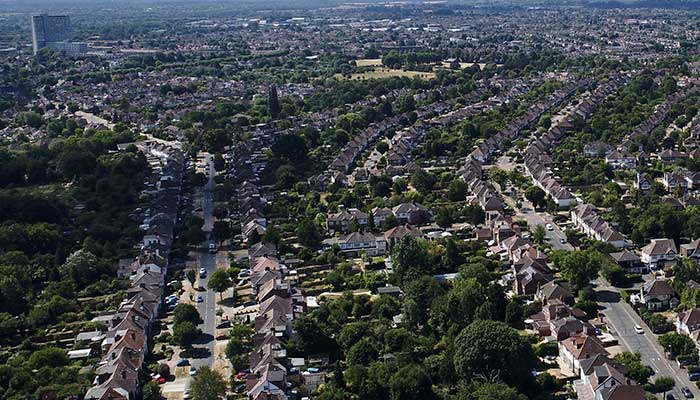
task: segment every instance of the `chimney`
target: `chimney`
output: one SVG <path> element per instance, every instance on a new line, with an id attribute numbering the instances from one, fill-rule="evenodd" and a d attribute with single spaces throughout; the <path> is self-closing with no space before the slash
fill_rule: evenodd
<path id="1" fill-rule="evenodd" d="M 137 339 L 136 338 L 135 332 L 132 331 L 131 333 L 132 339 L 133 340 Z"/>

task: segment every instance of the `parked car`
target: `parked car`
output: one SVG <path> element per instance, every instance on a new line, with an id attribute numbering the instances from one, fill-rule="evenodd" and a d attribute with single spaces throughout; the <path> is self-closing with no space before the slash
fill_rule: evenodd
<path id="1" fill-rule="evenodd" d="M 561 243 L 563 244 L 567 242 L 566 238 L 561 238 L 559 239 L 560 243 Z"/>
<path id="2" fill-rule="evenodd" d="M 643 334 L 644 332 L 643 328 L 641 326 L 637 325 L 636 326 L 635 324 L 634 329 L 637 334 Z"/>
<path id="3" fill-rule="evenodd" d="M 188 359 L 185 358 L 178 361 L 179 362 L 175 365 L 179 367 L 185 366 L 188 366 L 190 364 Z"/>
<path id="4" fill-rule="evenodd" d="M 243 393 L 245 391 L 246 387 L 246 385 L 245 384 L 241 384 L 237 386 L 236 385 L 235 392 L 238 393 Z"/>
<path id="5" fill-rule="evenodd" d="M 693 373 L 689 373 L 689 379 L 692 381 L 696 381 L 700 380 L 700 372 L 695 372 Z"/>
<path id="6" fill-rule="evenodd" d="M 554 229 L 553 225 L 551 224 L 546 224 L 546 229 L 549 231 L 553 231 Z"/>
<path id="7" fill-rule="evenodd" d="M 231 325 L 230 321 L 226 320 L 224 321 L 223 321 L 216 326 L 216 329 L 222 329 L 230 327 Z"/>
<path id="8" fill-rule="evenodd" d="M 201 303 L 205 301 L 204 300 L 202 296 L 197 296 L 197 300 L 196 298 L 197 303 Z"/>
<path id="9" fill-rule="evenodd" d="M 246 301 L 248 302 L 244 302 L 243 305 L 244 307 L 248 307 L 256 305 L 258 303 L 255 301 Z"/>
<path id="10" fill-rule="evenodd" d="M 684 387 L 680 389 L 682 390 L 681 391 L 686 398 L 693 398 L 694 396 L 693 394 L 688 387 Z"/>
<path id="11" fill-rule="evenodd" d="M 189 371 L 189 375 L 192 376 L 196 375 L 197 373 L 197 369 L 193 366 L 192 366 Z"/>
<path id="12" fill-rule="evenodd" d="M 227 334 L 221 334 L 217 336 L 214 338 L 217 340 L 227 340 L 229 338 Z"/>

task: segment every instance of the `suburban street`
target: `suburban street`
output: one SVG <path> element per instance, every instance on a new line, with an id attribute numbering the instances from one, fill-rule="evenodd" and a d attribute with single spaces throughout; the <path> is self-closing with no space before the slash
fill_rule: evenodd
<path id="1" fill-rule="evenodd" d="M 207 290 L 199 291 L 196 296 L 202 296 L 203 302 L 197 303 L 197 307 L 204 322 L 200 326 L 203 334 L 194 346 L 195 354 L 201 354 L 202 356 L 193 358 L 192 365 L 199 369 L 200 367 L 205 365 L 211 367 L 214 361 L 214 356 L 216 317 L 216 294 L 211 290 L 207 289 L 207 281 L 216 268 L 216 255 L 208 252 L 206 246 L 198 253 L 199 263 L 199 267 L 205 269 L 207 273 L 206 278 L 199 278 L 199 285 Z M 213 198 L 214 180 L 215 172 L 213 162 L 213 158 L 210 154 L 205 154 L 207 168 L 205 173 L 208 179 L 203 192 L 202 211 L 204 222 L 203 229 L 207 235 L 206 245 L 209 243 L 209 237 L 214 223 L 213 208 Z"/>
<path id="2" fill-rule="evenodd" d="M 546 230 L 545 238 L 554 250 L 566 250 L 571 251 L 575 249 L 566 240 L 566 236 L 560 227 L 555 223 L 552 215 L 546 212 L 536 212 L 534 206 L 531 202 L 524 198 L 524 194 L 519 191 L 514 185 L 508 195 L 504 191 L 496 182 L 493 187 L 496 187 L 505 202 L 511 209 L 515 211 L 515 218 L 526 221 L 530 230 L 532 230 L 538 225 L 545 227 L 549 224 L 552 226 L 553 230 Z M 510 157 L 503 155 L 492 166 L 505 171 L 513 171 L 517 165 Z M 519 195 L 523 198 L 520 202 L 520 208 L 517 207 Z M 561 242 L 564 238 L 564 243 Z"/>
<path id="3" fill-rule="evenodd" d="M 689 387 L 695 396 L 700 396 L 700 392 L 694 383 L 689 380 L 687 371 L 680 369 L 675 362 L 666 359 L 663 349 L 658 342 L 658 338 L 642 320 L 629 304 L 622 300 L 620 296 L 620 289 L 611 286 L 602 279 L 597 279 L 596 284 L 596 289 L 598 303 L 603 308 L 600 313 L 604 314 L 603 320 L 614 333 L 613 336 L 617 338 L 621 347 L 629 351 L 640 353 L 643 364 L 653 367 L 656 374 L 649 378 L 652 382 L 658 376 L 669 376 L 675 378 L 676 386 L 672 392 L 676 399 L 684 398 L 680 389 L 685 386 Z M 634 329 L 635 324 L 641 326 L 644 330 L 644 334 L 637 334 Z"/>

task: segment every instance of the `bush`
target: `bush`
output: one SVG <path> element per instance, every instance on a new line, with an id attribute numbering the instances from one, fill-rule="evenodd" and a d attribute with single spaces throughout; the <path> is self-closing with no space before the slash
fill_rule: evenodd
<path id="1" fill-rule="evenodd" d="M 535 354 L 539 357 L 554 356 L 558 356 L 558 343 L 554 341 L 550 341 L 552 342 L 547 342 L 543 343 L 536 348 Z"/>

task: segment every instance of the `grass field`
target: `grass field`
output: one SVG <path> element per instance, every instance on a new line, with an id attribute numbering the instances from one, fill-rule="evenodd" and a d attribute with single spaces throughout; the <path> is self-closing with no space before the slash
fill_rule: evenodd
<path id="1" fill-rule="evenodd" d="M 435 73 L 431 72 L 409 71 L 398 69 L 393 69 L 381 67 L 376 67 L 369 71 L 354 73 L 347 77 L 340 74 L 335 74 L 337 79 L 363 80 L 376 79 L 384 79 L 394 77 L 406 77 L 413 78 L 418 77 L 429 80 L 435 78 Z"/>
<path id="2" fill-rule="evenodd" d="M 380 59 L 360 59 L 356 60 L 356 66 L 359 67 L 380 66 L 382 66 L 382 60 Z"/>

